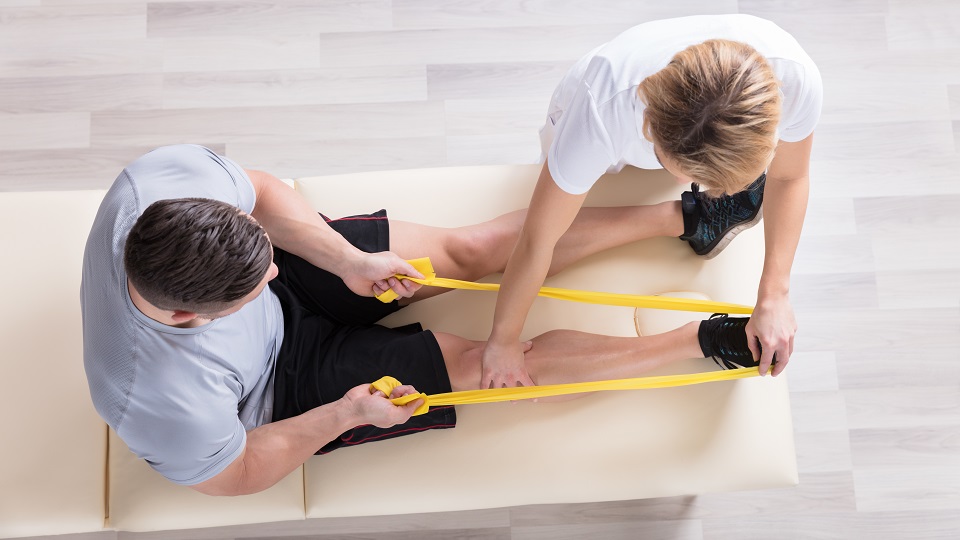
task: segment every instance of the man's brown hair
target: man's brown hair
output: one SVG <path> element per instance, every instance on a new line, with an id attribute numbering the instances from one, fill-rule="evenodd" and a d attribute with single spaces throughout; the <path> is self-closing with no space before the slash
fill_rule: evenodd
<path id="1" fill-rule="evenodd" d="M 131 230 L 125 243 L 124 264 L 128 278 L 139 294 L 155 307 L 171 311 L 178 310 L 210 315 L 225 310 L 253 291 L 262 280 L 272 262 L 272 248 L 264 231 L 254 219 L 233 206 L 216 200 L 197 198 L 159 200 L 149 206 L 138 219 Z"/>

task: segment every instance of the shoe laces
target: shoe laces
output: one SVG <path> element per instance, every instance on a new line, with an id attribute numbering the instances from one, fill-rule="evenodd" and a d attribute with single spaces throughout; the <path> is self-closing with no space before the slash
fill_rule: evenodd
<path id="1" fill-rule="evenodd" d="M 711 197 L 701 192 L 698 184 L 694 183 L 692 186 L 692 192 L 700 211 L 701 219 L 710 222 L 721 222 L 726 219 L 731 217 L 737 209 L 738 205 L 732 196 Z"/>
<path id="2" fill-rule="evenodd" d="M 747 345 L 745 327 L 749 318 L 736 318 L 732 319 L 726 314 L 715 314 L 710 317 L 711 321 L 717 320 L 715 329 L 710 334 L 710 344 L 712 349 L 714 362 L 730 370 L 754 364 L 753 357 Z"/>

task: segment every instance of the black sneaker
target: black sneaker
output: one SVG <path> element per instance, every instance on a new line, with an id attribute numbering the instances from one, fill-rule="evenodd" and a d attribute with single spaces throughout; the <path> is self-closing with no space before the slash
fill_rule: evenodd
<path id="1" fill-rule="evenodd" d="M 719 254 L 737 234 L 753 226 L 762 219 L 762 202 L 766 177 L 764 173 L 743 191 L 730 195 L 712 198 L 701 193 L 697 184 L 691 184 L 692 191 L 684 192 L 681 197 L 684 226 L 684 234 L 678 238 L 688 242 L 696 253 L 709 259 Z"/>
<path id="2" fill-rule="evenodd" d="M 698 332 L 699 343 L 705 358 L 712 358 L 720 366 L 726 369 L 733 369 L 758 366 L 760 362 L 754 361 L 752 354 L 747 345 L 745 327 L 750 319 L 746 317 L 732 318 L 725 314 L 716 314 L 701 322 Z"/>

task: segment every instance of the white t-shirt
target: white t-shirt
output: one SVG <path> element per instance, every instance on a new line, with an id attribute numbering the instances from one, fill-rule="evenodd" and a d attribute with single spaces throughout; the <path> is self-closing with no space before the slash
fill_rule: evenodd
<path id="1" fill-rule="evenodd" d="M 610 42 L 591 51 L 571 68 L 555 91 L 550 106 L 545 131 L 554 133 L 542 138 L 550 172 L 557 185 L 570 194 L 587 192 L 602 174 L 619 172 L 626 165 L 649 169 L 662 169 L 654 154 L 652 143 L 641 134 L 644 106 L 637 94 L 638 85 L 642 80 L 666 67 L 675 54 L 688 47 L 712 39 L 737 41 L 750 45 L 767 59 L 781 84 L 782 101 L 781 118 L 778 130 L 780 140 L 791 143 L 803 140 L 812 133 L 820 117 L 823 93 L 821 78 L 817 67 L 792 36 L 771 22 L 754 16 L 737 14 L 684 17 L 644 23 L 626 31 Z"/>

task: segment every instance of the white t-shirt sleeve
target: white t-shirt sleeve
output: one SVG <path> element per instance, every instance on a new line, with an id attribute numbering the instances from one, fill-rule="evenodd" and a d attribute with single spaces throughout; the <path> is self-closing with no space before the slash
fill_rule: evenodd
<path id="1" fill-rule="evenodd" d="M 808 137 L 814 130 L 820 118 L 823 104 L 823 86 L 821 76 L 816 66 L 811 63 L 809 65 L 793 63 L 791 77 L 791 87 L 787 87 L 785 81 L 783 110 L 784 114 L 780 128 L 779 138 L 786 142 L 798 142 Z"/>
<path id="2" fill-rule="evenodd" d="M 581 194 L 587 192 L 593 185 L 616 161 L 610 136 L 602 121 L 595 101 L 587 84 L 581 81 L 569 106 L 563 113 L 555 129 L 555 135 L 547 156 L 547 161 L 550 174 L 558 187 L 570 194 Z"/>

